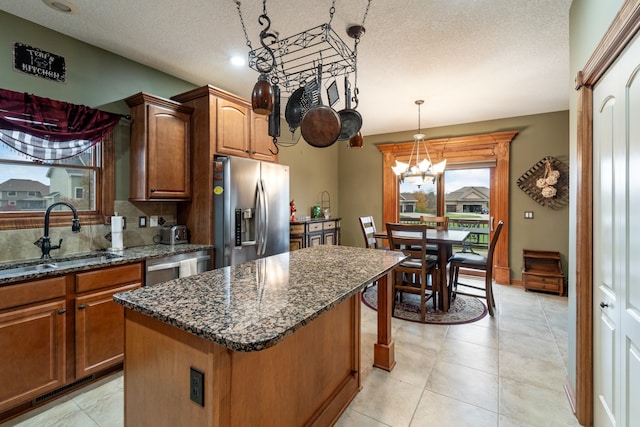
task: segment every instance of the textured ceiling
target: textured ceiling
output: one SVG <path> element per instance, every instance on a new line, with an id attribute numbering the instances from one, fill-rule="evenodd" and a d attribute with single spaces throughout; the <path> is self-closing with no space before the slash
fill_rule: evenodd
<path id="1" fill-rule="evenodd" d="M 363 133 L 367 135 L 415 129 L 417 125 L 416 99 L 423 99 L 421 128 L 564 110 L 568 109 L 571 80 L 569 73 L 569 8 L 572 0 L 372 0 L 366 23 L 366 32 L 358 46 L 358 85 L 361 99 L 358 108 L 363 117 Z M 40 0 L 0 0 L 0 9 L 7 12 L 175 76 L 197 85 L 211 84 L 249 99 L 258 74 L 246 66 L 240 69 L 229 64 L 232 55 L 247 56 L 248 50 L 234 0 L 71 0 L 76 10 L 71 14 L 62 14 L 51 9 Z M 329 21 L 330 0 L 267 0 L 267 11 L 274 29 L 284 38 Z M 348 25 L 362 22 L 367 0 L 336 0 L 332 27 L 351 48 L 353 41 L 344 33 Z M 262 12 L 262 2 L 245 0 L 240 6 L 253 48 L 259 47 L 258 15 Z"/>

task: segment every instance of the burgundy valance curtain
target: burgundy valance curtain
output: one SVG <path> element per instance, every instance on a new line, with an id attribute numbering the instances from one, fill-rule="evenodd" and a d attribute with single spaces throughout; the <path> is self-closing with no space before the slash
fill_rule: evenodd
<path id="1" fill-rule="evenodd" d="M 30 157 L 42 160 L 55 160 L 73 157 L 85 151 L 103 139 L 107 134 L 111 132 L 120 119 L 120 115 L 106 112 L 88 107 L 36 96 L 31 94 L 0 89 L 0 140 L 17 151 Z"/>

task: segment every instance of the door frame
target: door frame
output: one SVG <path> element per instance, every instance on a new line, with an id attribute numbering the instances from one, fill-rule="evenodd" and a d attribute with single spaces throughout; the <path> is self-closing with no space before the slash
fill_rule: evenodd
<path id="1" fill-rule="evenodd" d="M 449 138 L 432 139 L 425 141 L 431 158 L 434 164 L 446 159 L 449 165 L 457 164 L 467 167 L 490 167 L 490 207 L 491 219 L 503 220 L 504 224 L 494 255 L 494 276 L 497 283 L 511 284 L 509 257 L 509 177 L 510 145 L 519 131 L 508 131 Z M 378 144 L 377 148 L 383 153 L 383 223 L 399 221 L 399 182 L 391 168 L 397 159 L 405 162 L 409 160 L 414 142 L 404 142 L 400 143 Z M 437 210 L 444 214 L 444 197 L 439 197 Z M 438 193 L 444 195 L 444 181 L 438 178 Z M 490 224 L 491 229 L 495 224 Z"/>
<path id="2" fill-rule="evenodd" d="M 569 389 L 568 394 L 575 409 L 576 418 L 583 425 L 590 426 L 593 422 L 594 389 L 593 378 L 594 361 L 593 324 L 593 216 L 591 207 L 593 202 L 593 89 L 620 54 L 640 29 L 640 0 L 626 0 L 607 31 L 585 65 L 576 77 L 576 88 L 578 92 L 577 107 L 576 195 L 576 354 L 575 396 Z"/>

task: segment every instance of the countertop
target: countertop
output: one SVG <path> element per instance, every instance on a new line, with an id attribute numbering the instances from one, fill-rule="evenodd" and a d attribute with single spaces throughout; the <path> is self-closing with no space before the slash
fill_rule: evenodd
<path id="1" fill-rule="evenodd" d="M 273 346 L 295 331 L 356 293 L 394 268 L 405 256 L 398 252 L 341 246 L 324 245 L 289 252 L 235 266 L 222 268 L 115 295 L 114 300 L 125 307 L 236 351 L 258 351 Z"/>
<path id="2" fill-rule="evenodd" d="M 98 257 L 105 256 L 104 259 L 93 260 L 81 265 L 67 268 L 63 267 L 53 270 L 39 271 L 17 274 L 3 274 L 3 271 L 22 266 L 35 265 L 45 261 L 37 259 L 0 263 L 0 286 L 6 285 L 16 282 L 60 275 L 80 271 L 117 265 L 157 258 L 176 254 L 194 252 L 201 250 L 209 250 L 213 248 L 213 245 L 193 244 L 165 245 L 160 244 L 128 248 L 118 252 L 100 251 L 74 254 L 69 256 L 53 257 L 47 261 L 50 263 L 62 262 L 89 257 Z"/>
<path id="3" fill-rule="evenodd" d="M 290 221 L 290 224 L 303 224 L 313 222 L 337 221 L 341 220 L 341 217 L 333 217 L 327 218 L 321 217 L 323 218 L 317 218 L 301 219 L 297 219 L 294 221 Z"/>

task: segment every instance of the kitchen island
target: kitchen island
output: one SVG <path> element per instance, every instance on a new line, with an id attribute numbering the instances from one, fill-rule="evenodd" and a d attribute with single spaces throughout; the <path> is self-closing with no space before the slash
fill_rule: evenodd
<path id="1" fill-rule="evenodd" d="M 391 270 L 405 257 L 401 253 L 339 246 L 319 246 L 278 255 L 115 295 L 114 300 L 125 307 L 125 421 L 127 425 L 176 426 L 265 426 L 332 425 L 360 389 L 360 290 L 373 281 L 379 280 L 378 342 L 374 344 L 374 365 L 390 371 L 394 365 L 394 349 L 391 337 Z"/>

